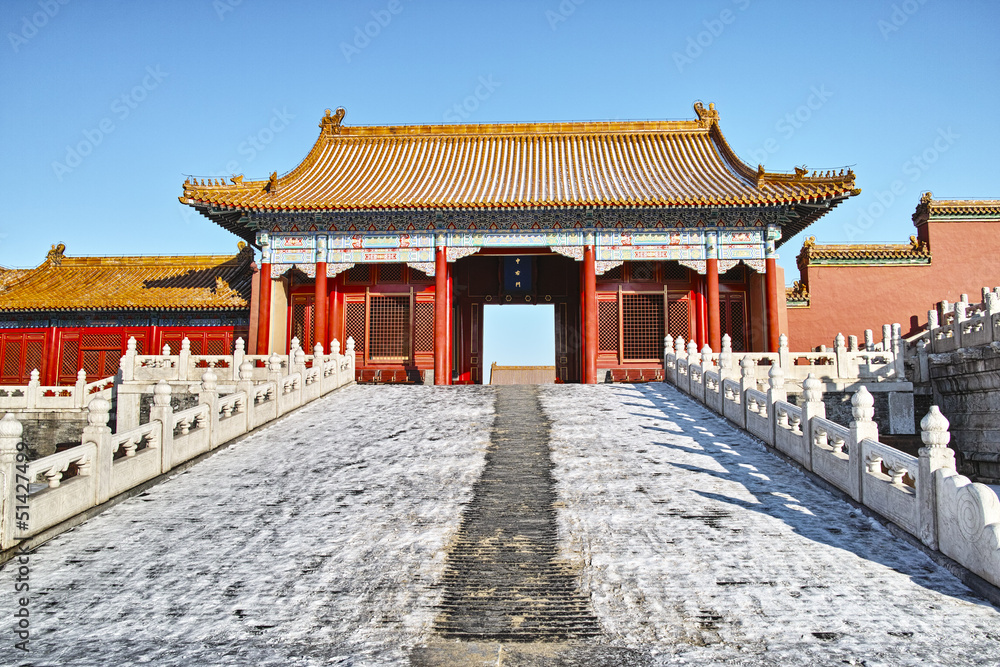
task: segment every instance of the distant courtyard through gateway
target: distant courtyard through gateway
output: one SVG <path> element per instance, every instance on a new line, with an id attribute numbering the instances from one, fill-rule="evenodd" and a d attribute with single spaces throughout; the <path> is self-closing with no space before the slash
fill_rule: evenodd
<path id="1" fill-rule="evenodd" d="M 555 366 L 555 307 L 551 304 L 532 305 L 528 304 L 514 304 L 494 305 L 486 304 L 483 309 L 483 384 L 490 384 L 490 370 L 494 362 L 499 366 Z"/>

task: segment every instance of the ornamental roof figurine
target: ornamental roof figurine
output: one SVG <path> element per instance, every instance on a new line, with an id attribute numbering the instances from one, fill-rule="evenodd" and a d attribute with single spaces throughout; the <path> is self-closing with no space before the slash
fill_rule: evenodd
<path id="1" fill-rule="evenodd" d="M 668 209 L 773 208 L 781 211 L 786 240 L 858 191 L 852 170 L 812 172 L 797 167 L 794 173 L 767 172 L 762 166 L 752 167 L 739 159 L 722 134 L 714 104 L 706 109 L 700 102 L 695 104 L 696 120 L 353 126 L 343 125 L 344 109 L 325 113 L 317 141 L 303 161 L 287 173 L 252 182 L 236 176 L 232 181 L 186 179 L 179 201 L 192 206 L 223 227 L 254 243 L 256 229 L 248 220 L 267 213 L 298 216 L 316 231 L 347 231 L 323 213 L 344 212 L 465 210 L 487 212 L 499 209 Z"/>

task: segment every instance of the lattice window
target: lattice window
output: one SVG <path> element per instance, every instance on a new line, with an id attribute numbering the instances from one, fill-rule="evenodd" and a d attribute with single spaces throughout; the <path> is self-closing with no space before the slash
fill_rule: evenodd
<path id="1" fill-rule="evenodd" d="M 209 337 L 206 342 L 206 350 L 205 354 L 210 355 L 225 355 L 230 354 L 229 347 L 225 338 L 215 337 Z"/>
<path id="2" fill-rule="evenodd" d="M 75 339 L 64 339 L 62 342 L 60 375 L 65 378 L 74 378 L 79 369 L 79 341 Z"/>
<path id="3" fill-rule="evenodd" d="M 392 264 L 383 264 L 379 265 L 378 280 L 381 283 L 399 283 L 403 282 L 404 274 L 404 264 L 394 263 Z"/>
<path id="4" fill-rule="evenodd" d="M 601 280 L 610 281 L 623 281 L 623 265 L 619 265 L 604 272 L 600 278 Z"/>
<path id="5" fill-rule="evenodd" d="M 185 333 L 182 337 L 188 337 L 190 354 L 195 355 L 201 355 L 206 353 L 203 350 L 204 347 L 203 342 L 203 338 L 200 336 L 191 336 Z M 180 348 L 176 351 L 179 352 Z"/>
<path id="6" fill-rule="evenodd" d="M 728 333 L 731 338 L 731 347 L 734 352 L 745 352 L 747 348 L 746 331 L 745 301 L 737 296 L 720 300 L 721 318 L 724 333 Z"/>
<path id="7" fill-rule="evenodd" d="M 623 332 L 623 361 L 629 361 L 662 359 L 663 334 L 663 294 L 622 294 Z"/>
<path id="8" fill-rule="evenodd" d="M 434 282 L 434 278 L 415 268 L 409 266 L 409 283 L 429 283 Z"/>
<path id="9" fill-rule="evenodd" d="M 434 302 L 417 302 L 414 307 L 414 352 L 434 352 Z"/>
<path id="10" fill-rule="evenodd" d="M 664 281 L 679 281 L 688 282 L 689 278 L 689 270 L 685 267 L 681 266 L 678 262 L 674 261 L 663 262 L 662 268 Z"/>
<path id="11" fill-rule="evenodd" d="M 651 282 L 655 281 L 655 263 L 646 261 L 630 262 L 630 271 L 631 281 L 638 282 Z"/>
<path id="12" fill-rule="evenodd" d="M 290 326 L 290 336 L 289 341 L 293 337 L 298 338 L 300 346 L 307 351 L 312 348 L 313 328 L 312 324 L 313 310 L 313 306 L 312 299 L 308 297 L 296 297 L 293 299 L 292 312 L 292 316 Z"/>
<path id="13" fill-rule="evenodd" d="M 81 347 L 84 348 L 121 351 L 121 333 L 84 333 L 81 338 Z"/>
<path id="14" fill-rule="evenodd" d="M 346 283 L 362 284 L 366 284 L 370 282 L 371 274 L 371 266 L 368 264 L 356 264 L 346 271 Z"/>
<path id="15" fill-rule="evenodd" d="M 720 282 L 733 283 L 743 283 L 746 278 L 746 267 L 742 264 L 737 264 L 724 273 L 720 275 Z"/>
<path id="16" fill-rule="evenodd" d="M 681 336 L 687 339 L 690 334 L 690 302 L 685 299 L 680 300 L 670 300 L 668 306 L 668 333 L 675 338 Z"/>
<path id="17" fill-rule="evenodd" d="M 24 372 L 26 375 L 35 369 L 41 370 L 44 347 L 44 339 L 31 336 L 26 336 L 25 343 L 25 359 Z"/>
<path id="18" fill-rule="evenodd" d="M 364 355 L 365 349 L 365 304 L 362 300 L 357 302 L 347 302 L 345 305 L 345 340 L 341 350 L 346 349 L 346 339 L 351 336 L 355 343 L 355 349 L 358 354 Z"/>
<path id="19" fill-rule="evenodd" d="M 409 359 L 410 296 L 370 296 L 369 357 L 372 361 L 405 361 Z"/>
<path id="20" fill-rule="evenodd" d="M 604 351 L 612 351 L 617 353 L 619 344 L 618 300 L 611 301 L 598 301 L 598 312 L 599 350 Z"/>
<path id="21" fill-rule="evenodd" d="M 22 342 L 19 336 L 17 337 L 7 337 L 4 344 L 2 373 L 4 378 L 19 378 L 21 375 L 21 360 Z"/>
<path id="22" fill-rule="evenodd" d="M 109 351 L 102 351 L 100 361 L 99 372 L 96 379 L 109 377 L 114 375 L 120 370 L 121 357 L 120 350 Z"/>
<path id="23" fill-rule="evenodd" d="M 101 350 L 84 350 L 82 354 L 82 367 L 86 374 L 88 379 L 98 379 L 101 377 L 108 377 L 99 375 L 102 369 L 101 358 Z"/>

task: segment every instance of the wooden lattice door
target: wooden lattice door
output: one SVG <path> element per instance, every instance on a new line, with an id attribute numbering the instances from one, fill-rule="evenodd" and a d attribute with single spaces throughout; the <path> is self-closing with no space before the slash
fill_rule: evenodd
<path id="1" fill-rule="evenodd" d="M 720 323 L 722 334 L 730 334 L 732 351 L 737 352 L 746 352 L 748 347 L 746 299 L 744 293 L 720 294 Z"/>

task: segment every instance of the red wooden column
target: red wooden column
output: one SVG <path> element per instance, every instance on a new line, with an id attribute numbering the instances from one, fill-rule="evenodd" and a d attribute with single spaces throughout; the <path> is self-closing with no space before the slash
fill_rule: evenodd
<path id="1" fill-rule="evenodd" d="M 313 344 L 319 343 L 323 345 L 324 351 L 328 353 L 330 342 L 327 333 L 327 265 L 326 261 L 316 262 L 316 269 L 313 313 L 314 317 L 314 329 Z"/>
<path id="2" fill-rule="evenodd" d="M 597 372 L 596 368 L 598 341 L 598 311 L 596 293 L 596 265 L 595 250 L 593 245 L 585 245 L 584 249 L 583 286 L 584 297 L 583 302 L 584 311 L 583 315 L 584 323 L 584 374 L 583 383 L 588 384 L 597 384 Z"/>
<path id="3" fill-rule="evenodd" d="M 269 341 L 272 279 L 271 278 L 271 267 L 269 261 L 266 248 L 259 275 L 260 289 L 258 326 L 256 354 L 265 355 L 269 353 Z"/>
<path id="4" fill-rule="evenodd" d="M 336 276 L 333 280 L 328 282 L 329 287 L 328 306 L 328 323 L 327 338 L 324 343 L 324 347 L 330 347 L 334 338 L 337 338 L 341 345 L 341 354 L 343 352 L 345 341 L 340 340 L 342 326 L 341 321 L 342 314 L 341 297 Z"/>
<path id="5" fill-rule="evenodd" d="M 692 293 L 695 309 L 695 332 L 694 341 L 699 349 L 704 345 L 706 338 L 705 309 L 705 277 L 700 274 L 696 274 L 695 288 Z"/>
<path id="6" fill-rule="evenodd" d="M 778 292 L 776 258 L 768 256 L 765 261 L 766 304 L 768 351 L 776 353 L 779 349 L 779 337 L 780 333 L 778 319 Z"/>
<path id="7" fill-rule="evenodd" d="M 719 259 L 711 257 L 706 260 L 707 313 L 708 329 L 708 344 L 714 352 L 718 353 L 721 349 L 721 334 L 718 260 Z"/>
<path id="8" fill-rule="evenodd" d="M 443 245 L 436 248 L 435 263 L 434 325 L 434 385 L 441 385 L 450 384 L 450 377 L 446 374 L 449 365 L 448 332 L 448 268 L 446 258 L 446 249 Z"/>

